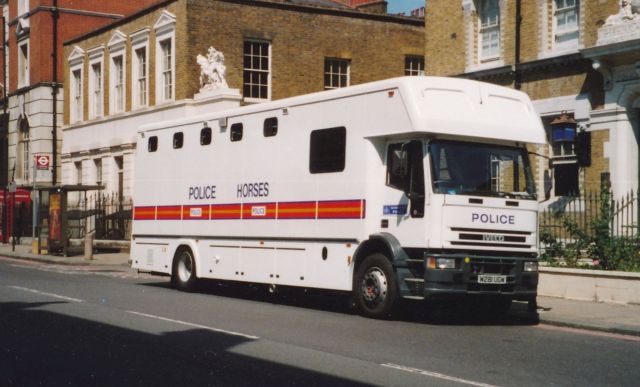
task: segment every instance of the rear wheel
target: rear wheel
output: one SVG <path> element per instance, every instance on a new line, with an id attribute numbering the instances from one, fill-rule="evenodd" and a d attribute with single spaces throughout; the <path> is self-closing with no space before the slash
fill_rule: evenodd
<path id="1" fill-rule="evenodd" d="M 195 268 L 195 260 L 192 251 L 187 247 L 182 247 L 178 249 L 174 258 L 172 274 L 172 284 L 178 289 L 184 291 L 194 291 L 197 280 Z"/>
<path id="2" fill-rule="evenodd" d="M 367 257 L 358 268 L 354 285 L 354 293 L 355 303 L 361 314 L 367 317 L 378 318 L 384 318 L 389 316 L 395 307 L 398 297 L 397 281 L 391 264 L 387 257 L 381 254 L 374 254 Z"/>

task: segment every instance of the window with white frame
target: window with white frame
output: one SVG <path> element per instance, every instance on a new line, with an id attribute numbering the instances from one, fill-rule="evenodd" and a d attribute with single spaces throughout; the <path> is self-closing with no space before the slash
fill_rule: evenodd
<path id="1" fill-rule="evenodd" d="M 147 106 L 148 96 L 148 71 L 147 50 L 147 46 L 142 46 L 134 50 L 133 77 L 134 82 L 133 97 L 134 107 L 137 108 Z"/>
<path id="2" fill-rule="evenodd" d="M 144 28 L 130 35 L 132 49 L 131 78 L 132 85 L 131 90 L 132 108 L 135 109 L 148 106 L 149 96 L 149 36 L 150 28 Z"/>
<path id="3" fill-rule="evenodd" d="M 478 13 L 478 32 L 479 61 L 485 61 L 497 59 L 500 57 L 500 9 L 498 0 L 479 0 L 477 9 Z"/>
<path id="4" fill-rule="evenodd" d="M 123 55 L 112 56 L 110 74 L 111 84 L 111 94 L 112 94 L 110 111 L 113 113 L 119 113 L 125 111 L 125 90 L 124 57 Z"/>
<path id="5" fill-rule="evenodd" d="M 82 89 L 83 91 L 82 82 L 82 72 L 81 68 L 77 68 L 72 70 L 71 75 L 71 91 L 70 122 L 78 122 L 82 120 L 83 116 L 83 110 Z"/>
<path id="6" fill-rule="evenodd" d="M 161 102 L 173 100 L 174 96 L 174 69 L 173 46 L 173 39 L 167 39 L 159 43 L 160 51 L 160 80 L 161 88 L 160 92 Z"/>
<path id="7" fill-rule="evenodd" d="M 553 43 L 556 50 L 572 49 L 578 47 L 579 39 L 579 0 L 554 0 L 554 14 L 553 18 L 554 28 L 554 38 Z"/>
<path id="8" fill-rule="evenodd" d="M 20 43 L 18 47 L 18 87 L 24 87 L 29 85 L 29 41 L 27 40 Z"/>
<path id="9" fill-rule="evenodd" d="M 89 86 L 89 96 L 90 100 L 89 103 L 89 118 L 94 118 L 102 116 L 103 104 L 103 81 L 102 62 L 95 62 L 91 64 L 91 74 Z"/>
<path id="10" fill-rule="evenodd" d="M 176 93 L 175 86 L 175 32 L 176 16 L 165 10 L 160 16 L 153 27 L 156 36 L 155 59 L 155 96 L 157 104 L 173 101 Z"/>
<path id="11" fill-rule="evenodd" d="M 405 75 L 410 76 L 419 76 L 424 75 L 424 57 L 420 56 L 405 56 Z"/>
<path id="12" fill-rule="evenodd" d="M 349 86 L 349 76 L 350 64 L 349 60 L 333 58 L 325 58 L 324 65 L 324 90 L 346 87 Z"/>
<path id="13" fill-rule="evenodd" d="M 248 40 L 244 42 L 243 81 L 243 95 L 245 99 L 252 99 L 265 100 L 270 99 L 270 43 L 264 42 Z"/>

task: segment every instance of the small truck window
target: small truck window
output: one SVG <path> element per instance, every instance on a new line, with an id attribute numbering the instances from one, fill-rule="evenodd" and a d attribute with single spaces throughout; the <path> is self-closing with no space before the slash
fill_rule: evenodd
<path id="1" fill-rule="evenodd" d="M 310 137 L 310 161 L 309 166 L 311 174 L 321 173 L 342 172 L 345 168 L 346 134 L 346 127 L 335 127 L 337 128 L 321 129 L 312 131 Z"/>
<path id="2" fill-rule="evenodd" d="M 173 148 L 175 149 L 179 149 L 183 147 L 184 136 L 182 132 L 178 132 L 173 134 Z"/>
<path id="3" fill-rule="evenodd" d="M 148 152 L 156 152 L 158 148 L 158 138 L 157 136 L 153 136 L 148 138 Z"/>

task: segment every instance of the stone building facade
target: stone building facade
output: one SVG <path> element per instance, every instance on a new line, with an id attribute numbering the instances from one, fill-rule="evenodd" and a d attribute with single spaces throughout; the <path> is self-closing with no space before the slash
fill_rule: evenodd
<path id="1" fill-rule="evenodd" d="M 157 0 L 118 1 L 86 0 L 81 2 L 74 0 L 4 0 L 0 2 L 4 23 L 3 30 L 5 43 L 2 47 L 4 62 L 0 69 L 0 88 L 2 94 L 0 121 L 0 195 L 5 198 L 4 192 L 9 184 L 24 192 L 30 190 L 34 183 L 40 186 L 50 186 L 60 183 L 60 158 L 62 115 L 63 106 L 62 93 L 63 66 L 62 43 L 73 37 L 112 22 L 141 7 Z M 9 232 L 7 215 L 9 211 L 1 211 L 9 205 L 3 199 L 0 204 L 0 239 L 5 241 Z M 48 156 L 50 168 L 33 174 L 34 155 Z"/>
<path id="2" fill-rule="evenodd" d="M 424 20 L 355 10 L 338 4 L 330 9 L 308 0 L 297 2 L 226 0 L 166 0 L 146 8 L 135 14 L 65 43 L 65 122 L 62 160 L 64 181 L 68 184 L 103 184 L 107 191 L 130 197 L 134 166 L 133 159 L 137 129 L 142 124 L 186 116 L 240 104 L 255 103 L 408 74 L 420 74 L 424 65 Z M 224 54 L 229 90 L 218 93 L 214 101 L 195 98 L 200 90 L 200 72 L 196 56 L 206 55 L 210 46 Z"/>
<path id="3" fill-rule="evenodd" d="M 615 195 L 620 196 L 638 188 L 638 144 L 637 89 L 640 85 L 636 69 L 640 55 L 638 50 L 640 19 L 638 1 L 599 0 L 428 0 L 426 10 L 426 52 L 425 65 L 427 75 L 457 76 L 491 82 L 520 89 L 530 96 L 548 132 L 549 144 L 538 148 L 536 152 L 551 158 L 554 166 L 551 178 L 551 201 L 580 192 L 598 190 L 602 182 L 610 183 Z M 578 131 L 584 131 L 590 134 L 590 164 L 579 165 L 572 142 L 552 137 L 550 123 L 564 112 L 578 123 Z M 542 157 L 532 156 L 539 188 L 544 187 L 548 160 Z"/>

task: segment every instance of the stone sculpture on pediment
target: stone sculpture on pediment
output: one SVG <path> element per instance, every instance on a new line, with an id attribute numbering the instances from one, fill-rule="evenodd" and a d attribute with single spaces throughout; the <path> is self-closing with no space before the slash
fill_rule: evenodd
<path id="1" fill-rule="evenodd" d="M 621 0 L 619 6 L 620 8 L 618 13 L 610 16 L 606 19 L 605 26 L 613 26 L 628 22 L 637 19 L 640 12 L 640 0 Z"/>
<path id="2" fill-rule="evenodd" d="M 199 54 L 197 56 L 197 62 L 200 67 L 200 92 L 204 92 L 219 89 L 227 89 L 228 85 L 225 78 L 226 70 L 225 61 L 223 53 L 210 46 L 206 57 Z"/>

